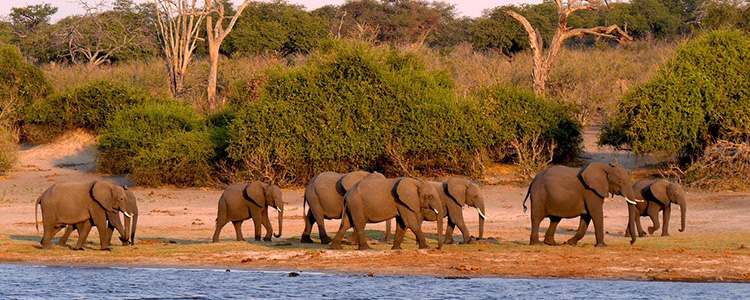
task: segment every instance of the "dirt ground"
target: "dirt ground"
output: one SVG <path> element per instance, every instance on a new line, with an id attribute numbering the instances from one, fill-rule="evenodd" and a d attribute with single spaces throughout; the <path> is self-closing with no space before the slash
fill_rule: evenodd
<path id="1" fill-rule="evenodd" d="M 298 243 L 303 227 L 302 189 L 283 190 L 286 211 L 282 238 L 269 242 L 235 242 L 233 226 L 226 226 L 222 232 L 222 243 L 211 244 L 220 189 L 132 188 L 137 197 L 141 215 L 138 225 L 137 246 L 117 246 L 110 252 L 98 251 L 98 234 L 93 229 L 85 251 L 73 251 L 63 246 L 47 251 L 40 249 L 41 233 L 36 232 L 34 218 L 34 200 L 52 183 L 64 180 L 88 180 L 102 177 L 94 173 L 95 139 L 77 131 L 54 143 L 21 150 L 17 168 L 0 180 L 0 262 L 47 264 L 142 266 L 194 266 L 226 268 L 275 269 L 303 271 L 324 271 L 376 275 L 423 275 L 453 277 L 491 276 L 508 277 L 550 277 L 701 281 L 750 281 L 750 193 L 690 193 L 686 232 L 679 232 L 679 209 L 674 209 L 670 230 L 671 237 L 644 237 L 631 246 L 622 234 L 627 222 L 626 202 L 621 198 L 608 199 L 605 205 L 605 224 L 607 248 L 594 248 L 593 227 L 578 246 L 529 246 L 530 221 L 521 204 L 527 188 L 513 185 L 483 185 L 482 190 L 487 200 L 485 239 L 468 245 L 447 245 L 441 250 L 417 250 L 412 235 L 408 235 L 404 250 L 390 250 L 391 245 L 377 242 L 382 236 L 383 224 L 368 224 L 367 233 L 375 250 L 358 252 L 350 245 L 339 251 L 330 250 L 327 245 Z M 636 168 L 642 159 L 632 159 L 625 153 L 593 148 L 589 135 L 586 146 L 592 160 L 618 160 Z M 577 227 L 577 219 L 561 221 L 556 240 L 561 243 L 571 236 Z M 477 235 L 477 212 L 468 208 L 463 211 L 472 235 Z M 430 245 L 436 246 L 434 223 L 424 223 Z M 244 237 L 253 238 L 252 221 L 243 224 Z M 332 235 L 338 227 L 338 220 L 329 220 L 325 225 Z M 128 183 L 124 177 L 104 177 L 120 184 Z M 271 212 L 271 222 L 276 226 L 276 214 Z M 643 218 L 644 228 L 650 224 L 650 220 Z M 546 220 L 542 225 L 542 236 L 546 225 Z M 312 238 L 318 238 L 316 228 Z M 69 245 L 75 241 L 75 233 Z"/>

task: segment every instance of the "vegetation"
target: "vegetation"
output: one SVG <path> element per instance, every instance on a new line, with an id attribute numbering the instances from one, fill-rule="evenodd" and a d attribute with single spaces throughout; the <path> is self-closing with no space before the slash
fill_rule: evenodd
<path id="1" fill-rule="evenodd" d="M 658 73 L 654 79 L 628 93 L 620 103 L 614 116 L 608 120 L 601 136 L 601 143 L 616 146 L 629 146 L 636 153 L 659 152 L 689 160 L 700 156 L 708 146 L 719 140 L 743 141 L 750 137 L 750 106 L 746 105 L 750 93 L 750 38 L 740 31 L 715 31 L 678 47 L 675 56 Z"/>
<path id="2" fill-rule="evenodd" d="M 46 97 L 52 93 L 52 88 L 46 80 L 43 73 L 37 68 L 31 64 L 26 63 L 21 54 L 14 45 L 0 44 L 0 122 L 2 126 L 16 126 L 21 124 L 24 108 Z"/>

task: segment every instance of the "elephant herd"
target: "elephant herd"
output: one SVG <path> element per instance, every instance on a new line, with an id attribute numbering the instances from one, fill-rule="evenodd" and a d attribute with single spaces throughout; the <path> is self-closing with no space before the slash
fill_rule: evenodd
<path id="1" fill-rule="evenodd" d="M 304 193 L 303 210 L 305 226 L 300 239 L 301 243 L 313 243 L 311 236 L 312 228 L 317 222 L 320 241 L 334 249 L 341 249 L 341 243 L 347 230 L 354 228 L 352 239 L 360 250 L 369 248 L 365 234 L 365 224 L 387 222 L 385 240 L 390 238 L 391 221 L 395 219 L 396 227 L 392 249 L 400 249 L 407 229 L 415 235 L 420 249 L 428 248 L 421 226 L 424 221 L 436 222 L 438 249 L 444 244 L 453 243 L 453 231 L 457 225 L 462 234 L 461 243 L 470 243 L 472 239 L 463 217 L 463 206 L 469 206 L 477 209 L 479 224 L 477 239 L 483 239 L 486 216 L 485 199 L 477 185 L 463 178 L 452 178 L 442 182 L 437 182 L 408 177 L 388 178 L 377 172 L 355 171 L 349 173 L 323 172 L 314 177 L 308 184 Z M 649 216 L 654 224 L 647 230 L 651 235 L 660 227 L 658 213 L 663 210 L 662 236 L 667 236 L 672 202 L 681 207 L 681 232 L 685 229 L 686 193 L 678 184 L 659 179 L 645 179 L 632 184 L 627 172 L 619 165 L 593 162 L 582 168 L 554 166 L 539 173 L 533 180 L 523 201 L 524 213 L 527 209 L 526 202 L 530 200 L 531 214 L 531 228 L 530 245 L 539 244 L 539 227 L 542 220 L 549 217 L 550 222 L 544 237 L 544 244 L 557 245 L 554 239 L 555 230 L 562 218 L 580 217 L 578 232 L 565 243 L 575 245 L 584 235 L 590 222 L 594 223 L 596 246 L 605 246 L 603 226 L 604 216 L 603 207 L 604 199 L 611 194 L 625 197 L 628 208 L 628 227 L 624 230 L 632 245 L 638 236 L 642 237 L 646 235 L 640 224 L 640 216 Z M 74 229 L 79 231 L 79 238 L 72 250 L 81 250 L 92 227 L 96 226 L 99 232 L 101 249 L 108 250 L 114 229 L 118 231 L 123 245 L 134 245 L 138 211 L 136 197 L 126 188 L 100 180 L 87 182 L 58 182 L 49 187 L 36 201 L 36 205 L 41 207 L 44 233 L 41 243 L 44 250 L 52 247 L 51 241 L 55 234 L 66 227 L 65 235 L 57 243 L 63 246 Z M 219 199 L 213 242 L 218 242 L 221 230 L 229 221 L 234 224 L 237 240 L 244 241 L 241 227 L 244 220 L 253 219 L 255 241 L 261 241 L 261 226 L 266 228 L 265 241 L 270 241 L 272 236 L 281 237 L 284 211 L 281 189 L 277 185 L 257 182 L 228 185 Z M 332 239 L 325 230 L 325 220 L 341 219 L 338 232 Z M 270 207 L 278 211 L 278 234 L 274 234 L 268 213 Z M 443 221 L 447 217 L 447 225 L 443 236 Z M 124 225 L 119 216 L 120 211 L 124 216 Z"/>

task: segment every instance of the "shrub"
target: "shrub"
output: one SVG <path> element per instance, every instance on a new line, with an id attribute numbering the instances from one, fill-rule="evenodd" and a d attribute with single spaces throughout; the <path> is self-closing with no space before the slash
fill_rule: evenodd
<path id="1" fill-rule="evenodd" d="M 77 128 L 87 129 L 97 132 L 105 126 L 108 119 L 115 115 L 120 111 L 138 104 L 158 102 L 162 101 L 145 91 L 123 84 L 118 84 L 103 80 L 97 80 L 80 86 L 58 95 L 53 96 L 44 101 L 36 101 L 26 113 L 26 122 L 31 125 L 40 126 L 53 134 L 67 130 Z"/>
<path id="2" fill-rule="evenodd" d="M 303 66 L 291 69 L 277 69 L 269 72 L 262 88 L 252 90 L 229 99 L 238 113 L 230 124 L 227 156 L 247 177 L 289 182 L 302 183 L 321 171 L 343 171 L 355 169 L 377 170 L 391 176 L 446 172 L 474 175 L 481 173 L 483 155 L 491 148 L 502 149 L 514 134 L 523 130 L 526 119 L 508 122 L 508 116 L 521 117 L 516 114 L 536 114 L 536 122 L 545 139 L 557 140 L 568 149 L 576 149 L 581 133 L 576 123 L 563 117 L 563 109 L 532 96 L 534 104 L 525 110 L 502 110 L 505 102 L 522 104 L 530 94 L 520 94 L 516 98 L 506 97 L 504 90 L 495 94 L 487 91 L 487 102 L 481 105 L 457 99 L 452 80 L 444 70 L 428 71 L 424 62 L 417 55 L 379 48 L 374 49 L 365 44 L 336 42 L 327 44 Z M 564 140 L 567 133 L 572 140 Z"/>
<path id="3" fill-rule="evenodd" d="M 211 177 L 212 169 L 210 162 L 214 152 L 209 134 L 205 131 L 177 131 L 166 136 L 152 145 L 152 147 L 141 149 L 132 160 L 131 177 L 136 184 L 151 186 L 158 186 L 166 184 L 173 184 L 179 186 L 192 186 L 208 184 Z"/>
<path id="4" fill-rule="evenodd" d="M 15 164 L 18 152 L 18 141 L 17 136 L 14 130 L 6 126 L 0 126 L 0 172 L 4 172 L 10 170 Z"/>
<path id="5" fill-rule="evenodd" d="M 618 111 L 606 122 L 599 143 L 617 146 L 630 146 L 635 153 L 659 152 L 687 159 L 693 159 L 702 154 L 709 145 L 718 140 L 740 141 L 750 137 L 750 106 L 747 101 L 750 97 L 750 38 L 738 31 L 715 31 L 680 46 L 675 55 L 659 72 L 656 78 L 628 93 L 618 105 Z"/>
<path id="6" fill-rule="evenodd" d="M 41 71 L 31 64 L 25 62 L 22 55 L 15 46 L 0 43 L 0 115 L 4 124 L 11 126 L 20 125 L 22 112 L 25 107 L 48 96 L 52 93 L 52 89 Z"/>
<path id="7" fill-rule="evenodd" d="M 187 132 L 202 131 L 203 127 L 202 121 L 195 111 L 189 107 L 173 103 L 160 103 L 158 104 L 143 104 L 117 113 L 107 124 L 101 133 L 98 148 L 99 152 L 98 171 L 108 173 L 119 174 L 131 172 L 137 166 L 134 158 L 140 155 L 145 155 L 141 161 L 145 161 L 149 154 L 144 154 L 143 151 L 150 151 L 159 145 L 161 153 L 169 152 L 160 148 L 170 144 L 166 140 Z M 206 147 L 212 147 L 211 143 L 207 143 Z M 171 145 L 178 145 L 173 140 Z M 197 152 L 203 152 L 196 149 Z"/>

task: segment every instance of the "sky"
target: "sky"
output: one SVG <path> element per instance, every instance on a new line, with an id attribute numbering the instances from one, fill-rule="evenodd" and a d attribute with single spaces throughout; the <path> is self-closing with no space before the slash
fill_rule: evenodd
<path id="1" fill-rule="evenodd" d="M 52 16 L 53 22 L 70 15 L 83 13 L 83 10 L 79 8 L 79 0 L 0 0 L 0 16 L 5 19 L 10 12 L 10 8 L 44 3 L 48 3 L 59 8 L 58 13 Z M 533 3 L 541 3 L 543 0 L 444 0 L 444 1 L 455 5 L 459 16 L 477 17 L 481 15 L 482 10 L 508 4 Z M 288 3 L 296 4 L 300 4 L 311 10 L 329 4 L 339 5 L 345 2 L 345 0 L 287 0 Z M 135 0 L 138 3 L 147 2 L 150 0 Z M 234 0 L 236 4 L 242 0 Z M 89 0 L 90 4 L 96 0 Z"/>

